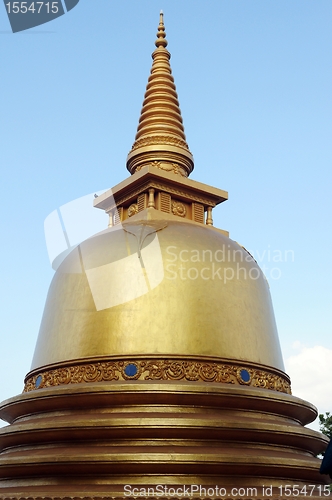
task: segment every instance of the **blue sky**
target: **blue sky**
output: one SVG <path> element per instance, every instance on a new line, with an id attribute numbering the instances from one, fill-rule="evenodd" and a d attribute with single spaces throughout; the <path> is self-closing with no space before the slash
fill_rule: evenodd
<path id="1" fill-rule="evenodd" d="M 12 34 L 4 7 L 0 6 L 1 116 L 0 144 L 2 199 L 2 254 L 0 400 L 21 393 L 24 376 L 29 370 L 47 292 L 53 273 L 48 260 L 43 229 L 44 219 L 56 208 L 81 196 L 113 186 L 126 177 L 125 160 L 134 138 L 150 67 L 160 9 L 164 9 L 168 46 L 172 56 L 171 63 L 183 116 L 187 140 L 195 158 L 195 169 L 192 178 L 229 191 L 229 200 L 214 211 L 214 225 L 230 231 L 230 236 L 250 250 L 265 269 L 270 284 L 281 345 L 288 370 L 292 377 L 294 393 L 315 403 L 320 411 L 332 411 L 332 392 L 326 380 L 332 364 L 331 276 L 330 251 L 331 247 L 331 118 L 332 114 L 331 79 L 331 24 L 332 4 L 330 0 L 310 1 L 217 0 L 175 1 L 81 0 L 72 11 L 52 22 L 24 32 Z"/>

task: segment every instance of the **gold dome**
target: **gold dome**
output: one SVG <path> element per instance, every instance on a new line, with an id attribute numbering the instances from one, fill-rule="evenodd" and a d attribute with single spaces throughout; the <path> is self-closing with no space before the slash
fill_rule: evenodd
<path id="1" fill-rule="evenodd" d="M 119 227 L 113 227 L 84 242 L 67 257 L 56 272 L 50 288 L 32 366 L 33 370 L 56 363 L 71 362 L 91 357 L 106 357 L 145 355 L 174 356 L 199 356 L 244 361 L 284 370 L 268 285 L 259 267 L 250 255 L 235 242 L 217 230 L 206 226 L 173 219 L 137 220 L 157 210 L 147 209 Z"/>

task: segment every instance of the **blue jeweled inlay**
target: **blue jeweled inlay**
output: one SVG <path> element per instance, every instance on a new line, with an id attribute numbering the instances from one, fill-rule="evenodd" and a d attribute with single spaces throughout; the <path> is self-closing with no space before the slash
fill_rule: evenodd
<path id="1" fill-rule="evenodd" d="M 250 380 L 250 374 L 247 370 L 243 369 L 240 372 L 241 380 L 242 378 L 243 382 L 249 382 Z"/>
<path id="2" fill-rule="evenodd" d="M 131 363 L 127 365 L 124 370 L 125 374 L 129 377 L 132 377 L 136 375 L 138 371 L 138 369 L 136 365 Z"/>
<path id="3" fill-rule="evenodd" d="M 38 388 L 39 388 L 42 382 L 42 377 L 40 374 L 36 379 L 35 383 L 35 387 Z"/>

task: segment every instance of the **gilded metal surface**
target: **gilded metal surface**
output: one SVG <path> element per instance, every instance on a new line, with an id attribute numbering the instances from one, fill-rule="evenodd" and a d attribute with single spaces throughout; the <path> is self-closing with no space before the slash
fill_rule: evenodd
<path id="1" fill-rule="evenodd" d="M 195 360 L 167 359 L 131 359 L 127 360 L 93 362 L 71 366 L 59 367 L 53 370 L 46 370 L 27 378 L 25 385 L 24 392 L 65 384 L 125 380 L 175 380 L 179 381 L 220 383 L 244 385 L 282 392 L 291 394 L 289 379 L 268 371 L 257 368 L 222 362 L 203 362 Z M 127 367 L 134 367 L 132 374 L 126 374 Z M 243 371 L 247 378 L 243 379 Z"/>
<path id="2" fill-rule="evenodd" d="M 163 190 L 176 189 L 177 194 L 184 197 L 199 201 L 208 206 L 215 206 L 228 200 L 228 193 L 224 190 L 181 176 L 176 176 L 172 174 L 175 172 L 167 172 L 150 164 L 139 169 L 134 175 L 129 177 L 101 195 L 93 201 L 94 207 L 107 211 L 115 207 L 115 205 L 121 205 L 125 203 L 129 200 L 134 200 L 138 194 L 152 187 Z M 151 183 L 156 184 L 151 187 Z"/>
<path id="3" fill-rule="evenodd" d="M 157 144 L 170 145 L 182 147 L 188 149 L 188 144 L 184 140 L 177 138 L 173 136 L 158 135 L 156 136 L 151 136 L 143 138 L 138 140 L 133 144 L 132 149 L 133 150 L 140 148 L 144 146 L 156 145 Z M 152 164 L 159 166 L 157 161 Z"/>
<path id="4" fill-rule="evenodd" d="M 170 65 L 170 54 L 166 48 L 167 44 L 163 16 L 161 15 L 157 33 L 156 48 L 152 55 L 153 61 L 151 72 L 147 86 L 135 141 L 127 159 L 127 169 L 133 174 L 144 166 L 152 164 L 159 168 L 173 172 L 187 177 L 192 171 L 194 167 L 193 158 L 186 141 L 178 99 Z"/>
<path id="5" fill-rule="evenodd" d="M 125 381 L 45 387 L 42 391 L 30 391 L 3 403 L 0 409 L 0 415 L 14 424 L 0 430 L 0 492 L 10 497 L 52 497 L 56 493 L 58 498 L 79 497 L 83 494 L 92 498 L 123 496 L 124 484 L 130 484 L 138 486 L 163 484 L 174 485 L 193 484 L 231 486 L 298 484 L 318 484 L 326 482 L 326 478 L 319 475 L 319 460 L 314 456 L 326 447 L 327 437 L 301 426 L 313 420 L 316 412 L 312 405 L 288 394 L 240 385 L 224 384 L 190 384 L 183 381 L 163 381 L 153 382 L 137 380 L 129 384 Z"/>
<path id="6" fill-rule="evenodd" d="M 236 363 L 249 362 L 283 370 L 283 364 L 268 285 L 263 273 L 248 253 L 236 243 L 219 232 L 202 225 L 186 223 L 181 218 L 174 220 L 133 220 L 139 213 L 118 229 L 110 228 L 84 242 L 69 255 L 58 268 L 50 287 L 31 369 L 55 363 L 97 356 L 115 356 L 156 355 L 165 357 L 180 356 L 187 358 L 194 356 L 209 356 L 232 360 Z M 144 234 L 143 247 L 137 243 Z M 153 213 L 161 213 L 150 208 Z"/>
<path id="7" fill-rule="evenodd" d="M 201 196 L 198 192 L 190 192 L 188 193 L 185 189 L 181 189 L 181 186 L 173 186 L 160 182 L 152 181 L 131 192 L 119 198 L 118 203 L 119 205 L 136 196 L 142 192 L 147 191 L 151 187 L 180 196 L 194 202 L 198 202 L 207 205 L 216 206 L 210 198 Z M 109 210 L 111 208 L 107 208 L 105 211 Z M 114 208 L 114 205 L 111 207 Z"/>

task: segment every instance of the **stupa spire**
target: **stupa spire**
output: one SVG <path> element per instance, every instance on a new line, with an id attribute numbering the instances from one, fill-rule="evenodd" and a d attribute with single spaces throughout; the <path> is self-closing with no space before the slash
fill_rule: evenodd
<path id="1" fill-rule="evenodd" d="M 145 166 L 152 166 L 187 177 L 192 171 L 194 167 L 193 157 L 186 141 L 178 98 L 170 64 L 170 53 L 166 48 L 168 44 L 166 37 L 163 14 L 161 10 L 156 42 L 155 40 L 156 49 L 152 55 L 153 63 L 145 94 L 135 141 L 127 158 L 127 169 L 133 174 Z"/>
<path id="2" fill-rule="evenodd" d="M 161 9 L 160 14 L 160 20 L 158 28 L 157 37 L 157 39 L 155 43 L 156 47 L 163 46 L 165 49 L 168 44 L 166 37 L 165 29 L 163 17 L 163 12 Z"/>

